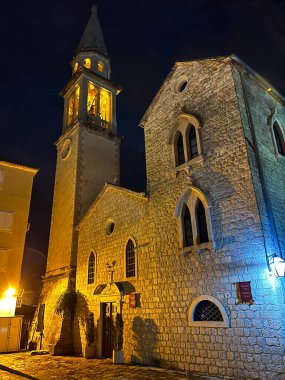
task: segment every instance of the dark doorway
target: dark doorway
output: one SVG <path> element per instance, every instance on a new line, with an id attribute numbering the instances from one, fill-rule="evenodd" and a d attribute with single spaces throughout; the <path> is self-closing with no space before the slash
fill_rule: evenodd
<path id="1" fill-rule="evenodd" d="M 114 324 L 115 320 L 114 319 L 116 315 L 116 305 L 110 302 L 106 303 L 102 303 L 102 357 L 108 358 L 112 357 L 113 345 L 113 339 L 115 331 L 114 330 Z"/>

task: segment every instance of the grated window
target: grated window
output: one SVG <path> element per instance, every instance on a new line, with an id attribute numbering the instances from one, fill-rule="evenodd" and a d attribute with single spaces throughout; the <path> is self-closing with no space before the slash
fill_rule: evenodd
<path id="1" fill-rule="evenodd" d="M 212 321 L 223 322 L 223 317 L 220 310 L 216 304 L 208 300 L 204 300 L 200 302 L 196 306 L 193 317 L 193 321 L 201 321 L 208 322 Z"/>

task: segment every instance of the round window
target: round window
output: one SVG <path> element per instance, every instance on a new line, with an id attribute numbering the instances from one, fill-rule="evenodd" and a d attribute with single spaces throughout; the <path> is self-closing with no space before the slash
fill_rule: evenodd
<path id="1" fill-rule="evenodd" d="M 107 221 L 106 226 L 106 233 L 109 237 L 114 231 L 115 225 L 114 221 L 110 219 L 110 220 Z"/>
<path id="2" fill-rule="evenodd" d="M 66 159 L 68 157 L 71 150 L 71 140 L 69 139 L 65 141 L 61 150 L 61 157 L 62 159 Z"/>
<path id="3" fill-rule="evenodd" d="M 188 83 L 188 78 L 185 76 L 180 77 L 177 81 L 176 81 L 174 89 L 174 92 L 178 94 L 183 92 L 186 88 Z"/>

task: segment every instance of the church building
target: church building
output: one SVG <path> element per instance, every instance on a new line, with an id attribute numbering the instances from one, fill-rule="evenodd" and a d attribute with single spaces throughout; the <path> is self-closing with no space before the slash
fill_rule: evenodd
<path id="1" fill-rule="evenodd" d="M 285 377 L 284 352 L 285 326 L 284 322 L 285 216 L 285 99 L 264 79 L 234 55 L 214 58 L 176 62 L 140 122 L 140 127 L 144 129 L 147 177 L 146 192 L 140 193 L 120 187 L 120 136 L 117 131 L 116 112 L 116 97 L 122 89 L 111 80 L 111 65 L 98 18 L 97 9 L 94 5 L 91 16 L 72 62 L 72 77 L 61 93 L 64 99 L 64 113 L 62 134 L 56 142 L 57 162 L 47 268 L 44 279 L 34 340 L 42 332 L 42 345 L 56 354 L 81 353 L 89 346 L 93 347 L 95 357 L 111 357 L 121 328 L 125 361 L 158 366 L 199 374 L 242 379 L 280 379 Z M 90 334 L 90 318 L 94 320 L 94 331 Z"/>

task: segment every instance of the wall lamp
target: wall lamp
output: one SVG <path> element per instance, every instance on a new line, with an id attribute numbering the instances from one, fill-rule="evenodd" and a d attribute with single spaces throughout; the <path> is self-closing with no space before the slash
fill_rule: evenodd
<path id="1" fill-rule="evenodd" d="M 269 270 L 273 273 L 275 277 L 285 277 L 285 263 L 284 259 L 280 257 L 275 254 L 274 254 L 268 257 L 268 264 Z"/>

